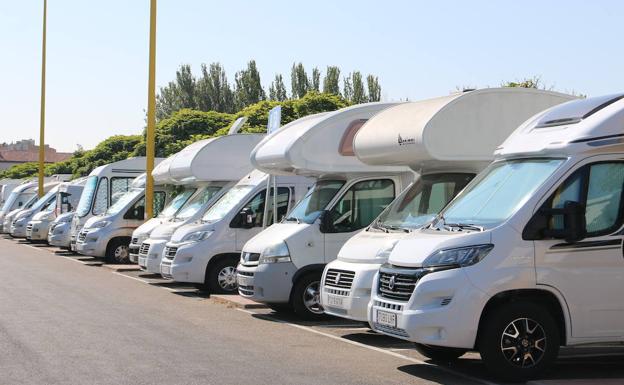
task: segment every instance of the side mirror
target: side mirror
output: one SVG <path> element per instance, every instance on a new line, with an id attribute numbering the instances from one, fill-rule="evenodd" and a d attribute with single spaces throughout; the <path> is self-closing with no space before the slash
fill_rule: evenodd
<path id="1" fill-rule="evenodd" d="M 20 201 L 18 204 L 18 207 L 22 207 L 23 203 L 23 202 Z"/>
<path id="2" fill-rule="evenodd" d="M 586 232 L 585 206 L 575 201 L 566 201 L 563 208 L 551 209 L 540 209 L 527 224 L 523 232 L 523 240 L 540 240 L 546 238 L 562 239 L 569 243 L 575 243 L 585 238 Z M 549 221 L 554 216 L 563 216 L 563 229 L 549 229 Z"/>
<path id="3" fill-rule="evenodd" d="M 256 216 L 251 208 L 244 208 L 239 214 L 239 219 L 240 227 L 243 228 L 249 229 L 254 227 L 255 223 L 255 218 Z"/>
<path id="4" fill-rule="evenodd" d="M 322 233 L 331 233 L 335 230 L 332 219 L 332 216 L 329 210 L 323 210 L 320 215 L 319 218 L 320 222 L 319 229 Z"/>

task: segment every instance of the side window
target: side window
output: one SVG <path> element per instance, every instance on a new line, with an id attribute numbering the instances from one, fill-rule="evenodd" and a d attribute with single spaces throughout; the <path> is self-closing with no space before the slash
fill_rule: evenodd
<path id="1" fill-rule="evenodd" d="M 133 178 L 123 177 L 112 177 L 111 180 L 111 206 L 124 194 L 129 191 Z"/>
<path id="2" fill-rule="evenodd" d="M 266 190 L 262 190 L 262 191 L 255 195 L 241 210 L 249 210 L 254 219 L 254 227 L 261 227 L 263 224 L 264 209 L 266 194 Z"/>
<path id="3" fill-rule="evenodd" d="M 157 191 L 155 192 L 154 193 L 154 201 L 153 205 L 154 217 L 158 216 L 160 213 L 164 208 L 166 200 L 166 193 L 163 191 Z"/>
<path id="4" fill-rule="evenodd" d="M 93 207 L 93 215 L 100 215 L 105 213 L 108 207 L 108 179 L 104 177 L 100 181 L 96 192 L 95 199 Z"/>
<path id="5" fill-rule="evenodd" d="M 277 214 L 278 218 L 277 222 L 281 221 L 287 213 L 290 199 L 290 195 L 291 191 L 289 187 L 278 187 L 277 204 Z M 273 217 L 273 191 L 271 191 L 271 199 L 268 206 L 268 225 L 274 224 Z"/>
<path id="6" fill-rule="evenodd" d="M 562 208 L 567 201 L 579 202 L 585 205 L 585 215 L 587 236 L 594 236 L 603 235 L 615 230 L 622 224 L 622 197 L 624 189 L 624 163 L 616 162 L 606 163 L 598 163 L 583 167 L 570 176 L 555 192 L 548 203 L 551 208 Z M 563 215 L 554 215 L 550 222 L 550 229 L 563 230 Z"/>
<path id="7" fill-rule="evenodd" d="M 334 230 L 333 232 L 339 233 L 356 231 L 369 225 L 395 197 L 395 190 L 393 180 L 381 179 L 379 180 L 369 180 L 356 183 L 345 193 L 337 204 L 331 209 L 329 213 Z"/>
<path id="8" fill-rule="evenodd" d="M 144 196 L 139 200 L 125 213 L 124 218 L 124 219 L 135 220 L 141 220 L 145 218 L 145 198 Z"/>

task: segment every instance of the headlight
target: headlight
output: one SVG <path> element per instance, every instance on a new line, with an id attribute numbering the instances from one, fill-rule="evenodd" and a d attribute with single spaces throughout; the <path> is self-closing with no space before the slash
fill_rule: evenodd
<path id="1" fill-rule="evenodd" d="M 482 244 L 484 245 L 479 245 L 441 250 L 426 258 L 423 264 L 423 268 L 450 268 L 463 267 L 473 265 L 480 261 L 493 249 L 494 245 L 492 244 Z"/>
<path id="2" fill-rule="evenodd" d="M 90 226 L 90 228 L 96 229 L 101 228 L 103 228 L 111 224 L 111 221 L 105 220 L 101 220 L 103 221 L 99 221 Z"/>
<path id="3" fill-rule="evenodd" d="M 214 231 L 199 231 L 191 233 L 190 233 L 184 236 L 181 240 L 181 242 L 189 242 L 187 243 L 198 242 L 206 239 L 211 235 L 212 235 Z"/>
<path id="4" fill-rule="evenodd" d="M 376 253 L 375 259 L 384 260 L 385 262 L 389 258 L 392 251 L 398 242 L 398 240 L 397 240 L 378 250 L 377 255 Z"/>
<path id="5" fill-rule="evenodd" d="M 270 246 L 264 249 L 260 256 L 258 264 L 264 264 L 277 263 L 290 262 L 291 260 L 288 248 L 285 242 L 280 242 L 280 243 Z"/>

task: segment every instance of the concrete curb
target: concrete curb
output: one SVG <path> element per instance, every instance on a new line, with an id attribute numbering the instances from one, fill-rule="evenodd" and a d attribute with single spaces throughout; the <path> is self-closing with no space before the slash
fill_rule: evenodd
<path id="1" fill-rule="evenodd" d="M 219 294 L 215 295 L 212 295 L 209 297 L 217 303 L 227 305 L 228 307 L 232 307 L 244 309 L 258 309 L 267 308 L 267 306 L 234 294 Z"/>
<path id="2" fill-rule="evenodd" d="M 116 272 L 141 271 L 138 265 L 134 265 L 130 264 L 126 265 L 124 264 L 102 264 L 101 266 Z"/>

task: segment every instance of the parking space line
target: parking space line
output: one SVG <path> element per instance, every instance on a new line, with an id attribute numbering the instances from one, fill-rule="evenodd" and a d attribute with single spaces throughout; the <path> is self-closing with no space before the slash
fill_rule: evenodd
<path id="1" fill-rule="evenodd" d="M 481 383 L 487 385 L 499 385 L 493 382 L 475 377 L 453 370 L 449 368 L 429 363 L 388 350 L 368 345 L 316 330 L 311 327 L 296 324 L 274 318 L 269 315 L 263 314 L 264 316 L 269 317 L 274 321 L 280 323 L 302 330 L 327 337 L 331 339 L 363 348 L 402 359 L 414 363 L 432 367 L 453 375 L 458 376 L 471 381 Z M 253 315 L 261 314 L 244 309 L 236 308 L 236 310 Z"/>

